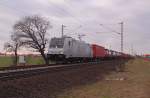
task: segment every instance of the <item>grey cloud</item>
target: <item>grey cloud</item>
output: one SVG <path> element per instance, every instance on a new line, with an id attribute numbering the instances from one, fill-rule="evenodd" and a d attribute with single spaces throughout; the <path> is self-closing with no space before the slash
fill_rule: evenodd
<path id="1" fill-rule="evenodd" d="M 12 1 L 9 0 L 5 1 L 0 1 L 0 3 L 4 4 L 0 7 L 0 12 L 4 14 L 0 15 L 1 24 L 0 22 L 0 32 L 4 32 L 7 34 L 4 34 L 0 33 L 1 34 L 3 38 L 2 40 L 8 40 L 10 32 L 12 29 L 13 24 L 20 18 L 24 16 L 29 15 L 39 14 L 39 15 L 47 17 L 50 21 L 52 23 L 53 27 L 49 32 L 49 37 L 56 36 L 60 36 L 61 28 L 61 24 L 65 24 L 67 26 L 65 32 L 74 37 L 77 38 L 77 34 L 71 34 L 70 32 L 81 34 L 86 34 L 86 35 L 83 39 L 87 42 L 92 43 L 96 43 L 105 46 L 109 47 L 111 45 L 112 50 L 113 49 L 118 50 L 120 49 L 120 36 L 116 34 L 112 33 L 108 30 L 98 25 L 101 24 L 106 24 L 107 27 L 108 25 L 107 24 L 118 24 L 118 22 L 123 21 L 125 22 L 124 32 L 125 52 L 129 52 L 131 45 L 132 44 L 133 44 L 136 51 L 140 53 L 142 52 L 144 53 L 148 53 L 150 45 L 149 44 L 149 38 L 150 31 L 149 27 L 150 23 L 149 16 L 150 18 L 150 10 L 149 12 L 150 1 L 148 0 L 93 0 L 40 0 L 14 0 Z M 109 27 L 119 32 L 120 30 L 120 25 L 112 26 Z M 96 32 L 109 32 L 107 33 L 97 34 Z M 77 27 L 81 25 L 83 26 L 81 28 L 77 28 Z M 76 28 L 78 29 L 77 30 L 73 30 Z"/>

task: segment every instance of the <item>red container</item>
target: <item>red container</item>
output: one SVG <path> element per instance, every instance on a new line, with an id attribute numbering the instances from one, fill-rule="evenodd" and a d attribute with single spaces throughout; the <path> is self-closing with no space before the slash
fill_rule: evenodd
<path id="1" fill-rule="evenodd" d="M 97 58 L 101 57 L 105 57 L 107 54 L 107 52 L 104 47 L 93 44 L 92 43 L 93 56 L 93 57 Z"/>

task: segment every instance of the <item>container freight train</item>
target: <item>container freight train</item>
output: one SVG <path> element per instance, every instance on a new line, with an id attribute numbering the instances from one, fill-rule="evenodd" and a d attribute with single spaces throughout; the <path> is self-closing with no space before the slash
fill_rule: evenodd
<path id="1" fill-rule="evenodd" d="M 104 48 L 104 47 L 94 44 L 90 44 L 86 43 L 83 41 L 75 40 L 74 38 L 70 37 L 63 37 L 61 38 L 53 38 L 51 39 L 48 51 L 47 56 L 50 60 L 56 61 L 69 62 L 81 62 L 96 61 L 109 59 L 122 58 L 128 58 L 129 56 L 130 55 L 119 52 L 107 49 Z"/>

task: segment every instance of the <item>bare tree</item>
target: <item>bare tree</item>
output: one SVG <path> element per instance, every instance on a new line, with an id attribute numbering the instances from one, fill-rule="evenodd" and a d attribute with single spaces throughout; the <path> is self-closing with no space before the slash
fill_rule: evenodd
<path id="1" fill-rule="evenodd" d="M 36 49 L 39 53 L 40 51 L 40 53 L 45 61 L 46 64 L 48 64 L 48 61 L 46 56 L 44 52 L 45 52 L 46 45 L 47 41 L 46 35 L 48 28 L 49 30 L 50 25 L 49 20 L 48 22 L 45 18 L 38 16 L 29 16 L 27 17 L 26 17 L 19 21 L 14 25 L 14 33 L 15 31 L 14 35 L 18 37 L 17 38 L 21 41 L 21 43 L 24 45 L 31 48 Z"/>
<path id="2" fill-rule="evenodd" d="M 17 53 L 20 46 L 21 48 L 21 44 L 22 45 L 16 37 L 17 36 L 13 36 L 12 34 L 11 39 L 11 41 L 10 42 L 6 42 L 4 45 L 4 50 L 6 50 L 6 52 L 14 52 L 15 56 L 14 63 L 14 65 L 17 65 L 18 59 L 18 53 Z"/>

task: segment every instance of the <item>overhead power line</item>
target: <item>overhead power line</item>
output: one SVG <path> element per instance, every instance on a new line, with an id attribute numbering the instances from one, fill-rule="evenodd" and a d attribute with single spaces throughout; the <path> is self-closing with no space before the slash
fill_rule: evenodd
<path id="1" fill-rule="evenodd" d="M 60 7 L 56 4 L 49 0 L 50 4 L 54 6 L 55 8 L 61 10 L 59 11 L 65 12 L 65 13 L 71 16 L 72 19 L 81 24 L 84 24 L 82 21 L 77 18 L 72 14 L 68 11 L 67 13 L 66 12 L 68 10 L 64 10 L 66 9 Z M 68 9 L 70 9 L 69 7 Z"/>
<path id="2" fill-rule="evenodd" d="M 112 29 L 107 26 L 103 25 L 105 24 L 100 24 L 100 26 L 110 31 L 115 33 L 120 34 L 120 33 L 115 30 Z"/>
<path id="3" fill-rule="evenodd" d="M 104 24 L 101 24 L 99 25 L 106 29 L 110 31 L 111 32 L 113 32 L 120 35 L 121 39 L 120 51 L 123 52 L 124 42 L 123 44 L 124 40 L 123 42 L 124 38 L 123 36 L 124 28 L 124 24 L 125 23 L 121 22 L 119 23 L 121 28 L 120 32 L 116 32 L 118 31 L 112 29 L 108 27 L 103 25 Z"/>
<path id="4" fill-rule="evenodd" d="M 18 8 L 11 7 L 7 6 L 3 3 L 1 2 L 5 2 L 6 3 L 11 1 L 8 0 L 1 0 L 0 5 L 2 7 L 9 8 L 7 9 L 12 10 L 18 13 L 19 14 L 23 15 L 24 16 L 30 14 L 28 13 L 23 10 L 21 10 Z"/>

